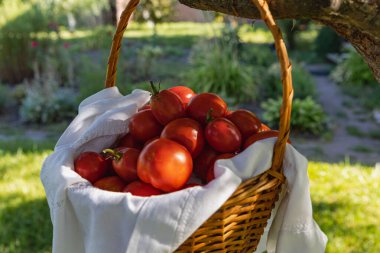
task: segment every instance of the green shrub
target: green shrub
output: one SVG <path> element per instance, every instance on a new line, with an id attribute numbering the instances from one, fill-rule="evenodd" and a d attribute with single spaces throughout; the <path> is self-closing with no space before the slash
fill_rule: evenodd
<path id="1" fill-rule="evenodd" d="M 10 83 L 17 83 L 33 75 L 32 65 L 33 61 L 36 57 L 35 47 L 37 46 L 36 37 L 36 33 L 47 29 L 48 22 L 45 15 L 37 1 L 7 0 L 0 1 L 0 61 L 0 76 L 3 81 Z"/>
<path id="2" fill-rule="evenodd" d="M 314 97 L 316 94 L 315 82 L 312 76 L 307 71 L 302 64 L 293 62 L 292 71 L 292 76 L 294 92 L 294 98 L 304 99 L 307 97 Z M 275 99 L 282 96 L 282 86 L 280 72 L 280 65 L 276 62 L 271 65 L 268 69 L 263 80 L 260 84 L 260 97 L 264 99 L 272 98 Z"/>
<path id="3" fill-rule="evenodd" d="M 192 88 L 197 92 L 212 92 L 217 93 L 226 98 L 230 98 L 236 102 L 240 102 L 252 100 L 256 97 L 256 85 L 252 77 L 251 68 L 239 62 L 236 52 L 231 44 L 223 44 L 219 41 L 201 41 L 194 46 L 190 60 L 190 69 L 186 74 L 186 78 L 189 82 Z"/>
<path id="4" fill-rule="evenodd" d="M 378 109 L 380 108 L 380 86 L 375 79 L 371 71 L 368 66 L 364 61 L 362 57 L 352 48 L 350 48 L 347 53 L 343 55 L 341 62 L 335 67 L 331 74 L 331 78 L 336 82 L 342 86 L 344 92 L 349 95 L 355 97 L 360 105 L 369 110 Z"/>
<path id="5" fill-rule="evenodd" d="M 248 64 L 253 65 L 256 67 L 261 67 L 266 69 L 270 67 L 273 63 L 277 61 L 276 55 L 274 51 L 273 53 L 268 45 L 260 45 L 244 44 L 241 51 L 240 52 L 240 57 L 244 63 Z"/>
<path id="6" fill-rule="evenodd" d="M 368 66 L 360 55 L 351 47 L 346 54 L 344 54 L 342 61 L 338 64 L 331 74 L 332 79 L 338 83 L 344 85 L 367 86 L 373 86 L 378 85 L 371 71 Z"/>
<path id="7" fill-rule="evenodd" d="M 72 89 L 58 88 L 57 82 L 44 76 L 44 79 L 35 79 L 30 86 L 19 110 L 21 120 L 25 122 L 38 123 L 47 123 L 58 122 L 63 120 L 72 118 L 75 115 L 77 106 L 76 96 Z"/>
<path id="8" fill-rule="evenodd" d="M 326 117 L 324 112 L 321 106 L 314 101 L 311 97 L 308 97 L 304 99 L 294 99 L 292 108 L 291 123 L 291 128 L 297 131 L 309 133 L 317 135 L 322 133 L 326 126 Z M 264 121 L 268 123 L 272 127 L 277 128 L 280 120 L 280 108 L 282 103 L 282 99 L 270 99 L 267 101 L 262 103 L 261 106 L 264 111 L 263 116 Z"/>
<path id="9" fill-rule="evenodd" d="M 329 53 L 337 53 L 341 51 L 342 45 L 343 40 L 342 39 L 335 31 L 330 28 L 326 26 L 321 29 L 320 30 L 314 44 L 315 44 L 315 50 L 318 55 L 323 57 L 327 55 Z"/>
<path id="10" fill-rule="evenodd" d="M 10 101 L 10 88 L 4 85 L 0 84 L 0 113 L 4 111 L 7 105 L 9 105 Z"/>

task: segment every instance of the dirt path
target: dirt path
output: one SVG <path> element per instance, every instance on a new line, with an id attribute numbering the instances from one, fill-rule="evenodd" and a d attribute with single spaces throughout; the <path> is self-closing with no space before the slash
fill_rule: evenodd
<path id="1" fill-rule="evenodd" d="M 329 123 L 331 130 L 331 134 L 327 134 L 319 139 L 301 138 L 295 138 L 294 144 L 298 150 L 311 160 L 317 160 L 331 162 L 349 161 L 354 162 L 358 162 L 373 165 L 380 162 L 380 125 L 375 123 L 370 112 L 365 111 L 356 104 L 354 99 L 343 94 L 338 86 L 330 80 L 326 74 L 322 74 L 318 71 L 312 71 L 314 77 L 317 85 L 318 100 L 326 112 L 329 118 Z M 317 65 L 313 70 L 319 69 Z M 376 135 L 376 139 L 370 137 Z"/>

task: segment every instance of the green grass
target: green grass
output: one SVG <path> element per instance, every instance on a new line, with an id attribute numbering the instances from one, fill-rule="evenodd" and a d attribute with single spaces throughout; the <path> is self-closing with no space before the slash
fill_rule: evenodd
<path id="1" fill-rule="evenodd" d="M 380 222 L 378 215 L 380 208 L 380 173 L 372 168 L 359 165 L 318 163 L 313 161 L 309 165 L 309 172 L 311 183 L 311 189 L 315 219 L 329 238 L 327 253 L 344 252 L 353 252 L 357 253 L 380 252 Z M 0 150 L 0 252 L 39 253 L 51 251 L 52 229 L 48 208 L 45 198 L 45 194 L 39 178 L 40 168 L 45 157 L 51 152 L 52 142 L 35 144 L 34 148 L 27 143 L 23 151 L 13 147 L 25 145 L 20 141 L 4 147 L 4 143 L 0 143 L 0 147 L 7 150 Z"/>

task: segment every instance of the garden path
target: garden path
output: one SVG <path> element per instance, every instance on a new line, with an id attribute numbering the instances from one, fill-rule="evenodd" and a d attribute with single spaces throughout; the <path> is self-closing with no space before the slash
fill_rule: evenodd
<path id="1" fill-rule="evenodd" d="M 339 86 L 329 79 L 327 73 L 323 70 L 325 66 L 310 66 L 309 70 L 315 78 L 319 102 L 323 107 L 328 116 L 329 124 L 331 131 L 318 138 L 295 137 L 293 141 L 295 147 L 310 160 L 315 160 L 333 162 L 347 161 L 363 163 L 373 165 L 380 162 L 380 125 L 374 121 L 372 112 L 369 112 L 359 106 L 354 99 L 343 94 Z"/>

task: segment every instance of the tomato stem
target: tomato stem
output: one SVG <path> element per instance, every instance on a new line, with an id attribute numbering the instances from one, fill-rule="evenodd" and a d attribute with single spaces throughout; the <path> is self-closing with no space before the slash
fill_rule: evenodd
<path id="1" fill-rule="evenodd" d="M 210 108 L 207 113 L 206 118 L 206 123 L 210 123 L 213 119 L 212 115 L 213 109 L 214 108 Z"/>
<path id="2" fill-rule="evenodd" d="M 105 149 L 101 152 L 107 155 L 113 159 L 114 160 L 120 160 L 122 156 L 122 153 L 116 151 L 112 149 Z"/>
<path id="3" fill-rule="evenodd" d="M 153 95 L 155 95 L 159 93 L 160 89 L 160 83 L 158 89 L 156 87 L 153 82 L 154 81 L 150 81 L 150 83 Z"/>

